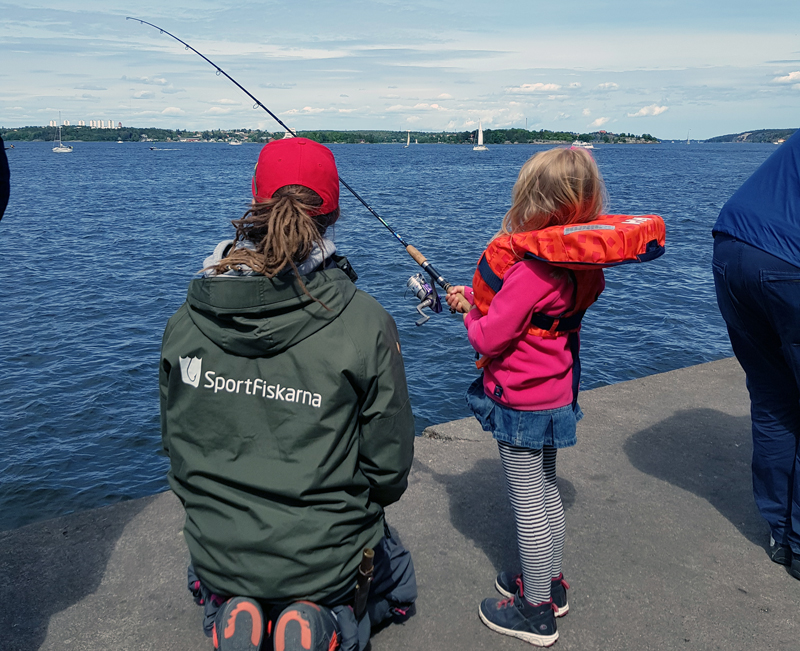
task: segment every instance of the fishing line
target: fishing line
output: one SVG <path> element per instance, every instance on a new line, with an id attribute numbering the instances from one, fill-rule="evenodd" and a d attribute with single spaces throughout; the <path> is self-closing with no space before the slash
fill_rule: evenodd
<path id="1" fill-rule="evenodd" d="M 443 277 L 418 249 L 408 243 L 340 176 L 339 181 L 364 207 L 386 227 L 411 256 L 431 278 L 434 282 L 447 291 L 452 285 Z M 133 20 L 156 29 L 174 39 L 199 56 L 216 69 L 216 75 L 223 75 L 255 102 L 253 108 L 260 108 L 267 112 L 271 117 L 293 137 L 297 137 L 295 132 L 257 98 L 220 67 L 200 52 L 181 39 L 162 28 L 149 22 L 133 17 L 126 17 L 126 20 Z M 435 288 L 431 287 L 431 291 L 423 299 L 421 305 L 427 300 L 431 301 L 424 307 L 429 307 L 435 312 L 441 311 L 441 306 Z"/>

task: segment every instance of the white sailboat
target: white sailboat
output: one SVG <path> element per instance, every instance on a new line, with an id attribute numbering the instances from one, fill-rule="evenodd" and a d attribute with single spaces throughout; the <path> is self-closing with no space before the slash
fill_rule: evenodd
<path id="1" fill-rule="evenodd" d="M 488 149 L 483 143 L 483 137 L 482 124 L 479 120 L 478 138 L 477 143 L 473 148 L 474 151 L 488 151 Z"/>
<path id="2" fill-rule="evenodd" d="M 67 146 L 62 143 L 61 124 L 61 117 L 59 112 L 59 123 L 57 129 L 57 136 L 58 144 L 52 148 L 52 151 L 58 153 L 70 153 L 74 150 L 72 146 Z"/>
<path id="3" fill-rule="evenodd" d="M 407 133 L 407 142 L 404 148 L 408 148 L 410 145 L 410 129 Z"/>

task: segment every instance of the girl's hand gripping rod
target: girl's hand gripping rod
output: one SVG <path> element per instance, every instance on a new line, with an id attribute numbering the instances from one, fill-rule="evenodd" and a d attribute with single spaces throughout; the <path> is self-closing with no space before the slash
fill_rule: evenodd
<path id="1" fill-rule="evenodd" d="M 427 260 L 416 248 L 405 242 L 399 234 L 340 176 L 339 181 L 362 205 L 386 227 L 403 246 L 409 254 L 423 269 L 431 278 L 433 282 L 441 287 L 446 291 L 452 286 Z M 126 20 L 133 20 L 156 29 L 174 39 L 199 56 L 215 68 L 218 75 L 222 74 L 234 84 L 255 102 L 253 108 L 262 108 L 288 133 L 295 137 L 295 132 L 291 129 L 259 100 L 215 63 L 184 41 L 167 31 L 149 22 L 133 17 L 126 17 Z M 422 300 L 421 304 L 431 301 L 424 306 L 429 307 L 436 312 L 441 312 L 441 304 L 432 285 L 431 290 Z M 419 325 L 428 319 L 417 321 Z"/>

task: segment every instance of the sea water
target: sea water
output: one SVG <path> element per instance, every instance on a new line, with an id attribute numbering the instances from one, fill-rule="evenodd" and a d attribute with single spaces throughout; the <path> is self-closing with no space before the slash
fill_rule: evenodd
<path id="1" fill-rule="evenodd" d="M 167 461 L 160 453 L 157 375 L 160 342 L 166 320 L 183 302 L 188 282 L 218 241 L 231 236 L 230 220 L 242 216 L 250 197 L 250 179 L 259 148 L 255 144 L 236 147 L 212 143 L 159 144 L 75 143 L 72 154 L 53 154 L 50 143 L 19 143 L 8 152 L 12 176 L 11 201 L 0 226 L 0 259 L 4 273 L 0 308 L 0 529 L 165 490 Z M 774 149 L 775 145 L 663 144 L 599 146 L 593 152 L 608 185 L 611 212 L 663 215 L 667 226 L 667 254 L 657 261 L 606 271 L 607 289 L 585 317 L 582 335 L 583 389 L 588 389 L 732 355 L 723 322 L 717 311 L 710 265 L 712 242 L 710 230 L 723 203 Z M 487 152 L 475 152 L 469 146 L 332 145 L 342 178 L 364 197 L 408 243 L 415 245 L 452 284 L 470 283 L 478 257 L 509 207 L 511 189 L 521 163 L 545 146 L 491 146 Z M 468 416 L 463 395 L 477 372 L 460 316 L 443 311 L 418 328 L 415 302 L 405 283 L 419 269 L 388 230 L 343 190 L 341 219 L 334 230 L 337 245 L 359 274 L 358 286 L 376 297 L 398 323 L 418 434 L 428 425 Z"/>

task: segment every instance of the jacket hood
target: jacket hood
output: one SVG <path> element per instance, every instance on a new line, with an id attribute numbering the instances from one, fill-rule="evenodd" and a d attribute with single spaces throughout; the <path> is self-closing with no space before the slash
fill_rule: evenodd
<path id="1" fill-rule="evenodd" d="M 281 274 L 273 278 L 258 275 L 197 278 L 190 282 L 187 298 L 189 316 L 203 335 L 227 352 L 237 355 L 252 357 L 277 354 L 305 339 L 326 326 L 338 316 L 350 302 L 357 291 L 355 285 L 339 267 L 314 272 L 302 277 L 309 293 L 321 303 L 315 301 L 304 293 L 293 274 Z"/>

